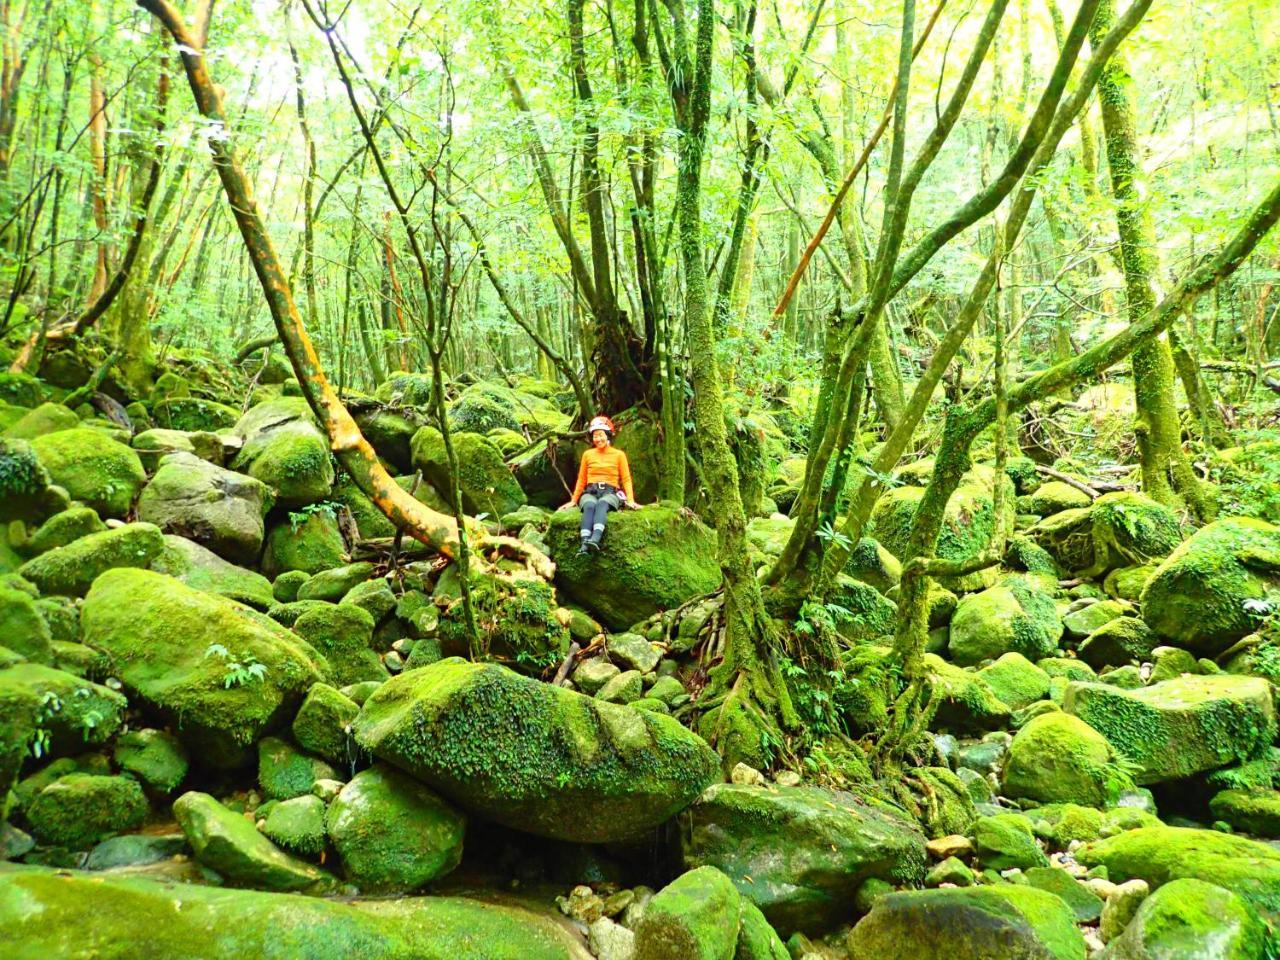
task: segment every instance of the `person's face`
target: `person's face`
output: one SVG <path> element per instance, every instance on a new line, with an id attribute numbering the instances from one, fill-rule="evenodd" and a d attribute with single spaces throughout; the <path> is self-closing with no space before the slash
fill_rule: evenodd
<path id="1" fill-rule="evenodd" d="M 598 429 L 592 432 L 591 436 L 594 446 L 598 449 L 604 449 L 608 444 L 608 437 L 606 431 Z"/>

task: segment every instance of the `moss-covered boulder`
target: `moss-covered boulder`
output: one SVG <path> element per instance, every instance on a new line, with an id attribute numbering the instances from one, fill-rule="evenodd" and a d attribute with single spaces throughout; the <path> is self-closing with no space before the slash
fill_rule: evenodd
<path id="1" fill-rule="evenodd" d="M 1025 798 L 1044 803 L 1072 803 L 1084 806 L 1100 807 L 1113 799 L 1126 780 L 1115 760 L 1115 752 L 1103 736 L 1079 718 L 1062 712 L 1053 712 L 1035 718 L 1018 731 L 1010 745 L 1003 771 L 1003 787 L 1005 795 L 1012 798 Z"/>
<path id="2" fill-rule="evenodd" d="M 1062 511 L 1048 516 L 1028 530 L 1028 535 L 1055 560 L 1062 569 L 1074 573 L 1089 570 L 1095 562 L 1095 547 L 1090 507 L 1082 507 Z"/>
<path id="3" fill-rule="evenodd" d="M 708 789 L 682 818 L 681 838 L 685 867 L 712 866 L 726 874 L 744 897 L 756 905 L 783 937 L 795 930 L 819 931 L 853 919 L 854 895 L 863 881 L 874 878 L 900 884 L 921 882 L 925 867 L 925 838 L 916 825 L 886 805 L 875 806 L 848 793 L 820 788 L 715 784 Z"/>
<path id="4" fill-rule="evenodd" d="M 1236 835 L 1192 828 L 1157 826 L 1131 830 L 1085 845 L 1076 852 L 1077 861 L 1090 867 L 1106 866 L 1109 880 L 1119 883 L 1132 879 L 1143 879 L 1154 889 L 1179 879 L 1194 879 L 1217 885 L 1240 895 L 1266 916 L 1273 919 L 1280 915 L 1280 851 L 1271 845 Z"/>
<path id="5" fill-rule="evenodd" d="M 569 650 L 570 633 L 558 616 L 558 605 L 553 589 L 544 580 L 522 576 L 496 576 L 480 572 L 471 577 L 471 599 L 481 643 L 490 654 L 511 663 L 523 672 L 539 673 L 562 660 Z M 438 628 L 433 632 L 441 650 L 446 656 L 469 656 L 471 640 L 465 621 L 465 612 L 459 597 L 450 597 L 448 605 L 439 613 Z"/>
<path id="6" fill-rule="evenodd" d="M 55 514 L 43 523 L 32 536 L 27 546 L 28 552 L 37 555 L 67 544 L 82 537 L 108 529 L 94 509 L 87 507 L 73 507 Z"/>
<path id="7" fill-rule="evenodd" d="M 833 617 L 837 632 L 848 641 L 856 642 L 869 641 L 892 635 L 898 622 L 897 606 L 874 587 L 842 573 L 837 575 L 828 594 L 828 602 L 842 609 Z"/>
<path id="8" fill-rule="evenodd" d="M 375 449 L 378 455 L 393 466 L 398 474 L 412 470 L 410 445 L 413 436 L 421 425 L 421 418 L 412 411 L 399 412 L 382 406 L 353 412 L 353 416 L 362 433 Z"/>
<path id="9" fill-rule="evenodd" d="M 32 593 L 12 586 L 0 579 L 0 642 L 10 650 L 33 662 L 51 664 L 53 660 L 52 637 L 50 629 Z"/>
<path id="10" fill-rule="evenodd" d="M 271 800 L 286 800 L 310 793 L 319 780 L 337 779 L 337 771 L 324 761 L 301 751 L 285 740 L 275 737 L 264 737 L 258 744 L 258 782 L 264 795 Z"/>
<path id="11" fill-rule="evenodd" d="M 101 431 L 85 428 L 77 428 L 37 437 L 30 445 L 54 483 L 64 488 L 74 500 L 82 501 L 105 517 L 124 518 L 146 481 L 145 472 L 135 451 L 107 436 Z"/>
<path id="12" fill-rule="evenodd" d="M 359 712 L 359 705 L 329 684 L 316 683 L 308 692 L 293 721 L 292 731 L 295 741 L 306 750 L 340 767 L 348 767 L 354 761 L 355 745 L 350 732 L 351 726 Z"/>
<path id="13" fill-rule="evenodd" d="M 44 514 L 43 505 L 48 497 L 48 489 L 52 481 L 48 472 L 42 464 L 31 444 L 25 441 L 0 438 L 0 524 L 20 519 L 28 521 Z"/>
<path id="14" fill-rule="evenodd" d="M 1225 822 L 1239 831 L 1270 839 L 1280 839 L 1280 791 L 1272 789 L 1228 789 L 1220 792 L 1211 799 L 1209 809 L 1214 819 Z"/>
<path id="15" fill-rule="evenodd" d="M 988 685 L 999 700 L 1014 710 L 1020 710 L 1048 696 L 1051 688 L 1051 679 L 1048 673 L 1015 651 L 1005 654 L 992 663 L 976 672 Z"/>
<path id="16" fill-rule="evenodd" d="M 172 454 L 165 457 L 139 499 L 137 511 L 139 519 L 156 524 L 167 533 L 176 534 L 198 543 L 232 563 L 247 565 L 257 563 L 264 535 L 263 519 L 274 501 L 270 488 L 257 479 L 218 467 L 191 454 Z"/>
<path id="17" fill-rule="evenodd" d="M 175 724 L 178 734 L 202 762 L 217 766 L 244 762 L 244 750 L 274 726 L 287 720 L 312 684 L 325 678 L 327 667 L 321 656 L 297 635 L 239 603 L 193 589 L 168 576 L 144 570 L 112 570 L 98 578 L 82 605 L 82 626 L 85 644 L 105 654 L 128 692 Z"/>
<path id="18" fill-rule="evenodd" d="M 982 486 L 976 478 L 960 485 L 948 501 L 937 546 L 937 556 L 949 560 L 963 560 L 979 554 L 990 542 L 995 526 L 994 504 L 990 486 Z M 923 487 L 904 486 L 888 490 L 875 504 L 868 533 L 904 563 L 910 558 L 905 556 L 915 511 L 925 493 Z M 942 578 L 940 582 L 950 589 L 961 591 L 980 590 L 993 584 L 997 573 L 994 567 L 958 577 Z M 1014 505 L 1010 496 L 1004 501 L 1008 516 L 1008 528 L 1012 528 Z"/>
<path id="19" fill-rule="evenodd" d="M 117 692 L 64 671 L 36 663 L 18 662 L 0 669 L 0 812 L 4 807 L 4 792 L 14 781 L 23 763 L 30 756 L 65 756 L 109 740 L 121 726 L 127 705 L 126 698 Z"/>
<path id="20" fill-rule="evenodd" d="M 1050 480 L 1039 485 L 1033 493 L 1018 498 L 1017 506 L 1020 513 L 1032 514 L 1043 517 L 1052 515 L 1068 509 L 1088 508 L 1094 501 L 1089 494 L 1072 485 L 1060 480 Z"/>
<path id="21" fill-rule="evenodd" d="M 1277 729 L 1270 684 L 1262 678 L 1221 674 L 1209 676 L 1184 676 L 1129 691 L 1104 683 L 1069 683 L 1062 708 L 1099 731 L 1124 758 L 1137 766 L 1135 781 L 1144 785 L 1179 779 L 1251 758 L 1271 744 Z"/>
<path id="22" fill-rule="evenodd" d="M 1255 629 L 1268 608 L 1259 602 L 1280 582 L 1280 527 L 1248 518 L 1231 518 L 1210 523 L 1184 542 L 1159 566 L 1141 593 L 1142 616 L 1155 633 L 1203 656 L 1216 657 L 1241 638 Z"/>
<path id="23" fill-rule="evenodd" d="M 21 576 L 35 584 L 43 594 L 55 594 L 69 596 L 84 596 L 99 576 L 110 570 L 124 568 L 147 568 L 164 548 L 164 537 L 159 528 L 150 523 L 133 523 L 86 536 L 73 541 L 65 546 L 50 550 L 26 562 L 19 570 Z"/>
<path id="24" fill-rule="evenodd" d="M 227 452 L 226 444 L 235 440 L 227 440 L 219 434 L 199 431 L 193 432 L 156 428 L 138 433 L 131 439 L 131 444 L 148 470 L 154 471 L 164 457 L 174 453 L 188 453 L 219 466 L 223 464 Z"/>
<path id="25" fill-rule="evenodd" d="M 519 905 L 449 896 L 343 901 L 312 897 L 0 864 L 0 925 L 10 960 L 136 960 L 142 950 L 152 960 L 244 960 L 250 958 L 306 957 L 310 960 L 348 960 L 364 956 L 390 960 L 591 960 L 579 937 L 558 919 Z"/>
<path id="26" fill-rule="evenodd" d="M 376 652 L 370 647 L 375 623 L 366 611 L 353 604 L 316 603 L 295 620 L 293 631 L 305 639 L 327 659 L 330 669 L 330 675 L 336 684 L 345 685 L 367 680 L 386 680 L 388 674 Z"/>
<path id="27" fill-rule="evenodd" d="M 1009 652 L 1016 652 L 1033 661 L 1054 655 L 1064 628 L 1052 598 L 1026 577 L 1014 575 L 979 593 L 968 595 L 961 599 L 951 620 L 949 650 L 952 660 L 962 665 L 974 665 L 985 659 L 999 657 Z"/>
<path id="28" fill-rule="evenodd" d="M 301 600 L 321 600 L 336 603 L 342 599 L 348 591 L 372 577 L 376 568 L 374 563 L 367 561 L 359 561 L 316 573 L 299 586 L 296 599 Z"/>
<path id="29" fill-rule="evenodd" d="M 526 497 L 517 480 L 507 467 L 499 450 L 494 444 L 479 434 L 460 432 L 450 435 L 458 465 L 459 486 L 464 510 L 469 514 L 484 514 L 489 517 L 497 518 L 526 504 Z M 425 426 L 415 434 L 412 443 L 412 463 L 441 495 L 447 498 L 451 496 L 452 477 L 442 435 L 435 427 Z"/>
<path id="30" fill-rule="evenodd" d="M 738 939 L 740 904 L 739 892 L 725 875 L 712 867 L 701 867 L 683 874 L 656 894 L 648 903 L 635 932 L 635 960 L 666 960 L 677 957 L 687 960 L 733 960 Z"/>
<path id="31" fill-rule="evenodd" d="M 42 843 L 82 850 L 116 833 L 130 831 L 141 825 L 149 813 L 149 805 L 138 782 L 128 777 L 73 773 L 59 778 L 42 790 L 24 811 L 35 835 Z"/>
<path id="32" fill-rule="evenodd" d="M 384 684 L 366 700 L 354 726 L 357 742 L 377 757 L 399 767 L 463 807 L 521 831 L 579 842 L 601 842 L 637 836 L 685 807 L 718 775 L 718 758 L 702 740 L 668 717 L 600 701 L 522 676 L 497 665 L 472 663 L 453 658 L 402 674 Z"/>
<path id="33" fill-rule="evenodd" d="M 327 830 L 342 860 L 346 877 L 366 892 L 409 893 L 451 872 L 461 860 L 466 817 L 432 790 L 392 767 L 377 763 L 350 780 L 328 808 Z"/>
<path id="34" fill-rule="evenodd" d="M 973 733 L 999 729 L 1007 725 L 1011 718 L 1011 709 L 997 697 L 989 684 L 975 672 L 967 671 L 932 654 L 926 654 L 923 660 L 932 687 L 936 705 L 935 720 L 938 728 L 960 734 Z"/>
<path id="35" fill-rule="evenodd" d="M 297 507 L 321 501 L 328 496 L 335 477 L 328 441 L 317 425 L 305 401 L 301 398 L 288 397 L 260 404 L 250 409 L 234 426 L 234 433 L 244 439 L 243 447 L 229 466 L 252 477 L 273 488 L 281 505 Z"/>
<path id="36" fill-rule="evenodd" d="M 849 933 L 847 944 L 850 960 L 957 960 L 975 958 L 1007 960 L 1085 960 L 1087 947 L 1069 906 L 1058 896 L 1030 886 L 1001 883 L 988 886 L 890 893 L 878 899 L 870 913 Z"/>
<path id="37" fill-rule="evenodd" d="M 516 431 L 520 430 L 520 422 L 511 404 L 484 391 L 470 388 L 449 406 L 448 417 L 450 429 L 457 432 L 470 432 L 482 435 L 494 429 L 505 429 Z"/>
<path id="38" fill-rule="evenodd" d="M 186 752 L 177 738 L 162 730 L 144 728 L 123 734 L 116 740 L 112 759 L 120 769 L 137 778 L 157 792 L 167 794 L 173 792 L 185 779 L 189 766 L 189 760 Z"/>
<path id="39" fill-rule="evenodd" d="M 1179 960 L 1208 957 L 1218 960 L 1250 960 L 1266 956 L 1270 939 L 1267 927 L 1254 908 L 1244 899 L 1228 889 L 1190 878 L 1172 881 L 1162 886 L 1143 901 L 1122 933 L 1108 944 L 1102 960 Z"/>
<path id="40" fill-rule="evenodd" d="M 76 428 L 80 425 L 80 420 L 74 412 L 62 404 L 52 403 L 45 403 L 29 411 L 3 431 L 5 437 L 14 439 L 31 440 L 46 434 Z"/>
<path id="41" fill-rule="evenodd" d="M 1177 513 L 1143 494 L 1131 491 L 1107 493 L 1098 498 L 1089 510 L 1094 542 L 1094 561 L 1090 572 L 1097 577 L 1115 568 L 1144 564 L 1169 555 L 1183 539 Z"/>
<path id="42" fill-rule="evenodd" d="M 197 543 L 178 536 L 165 535 L 162 549 L 149 566 L 152 571 L 172 576 L 192 588 L 238 601 L 258 609 L 267 609 L 275 599 L 272 584 L 260 574 L 231 563 Z"/>
<path id="43" fill-rule="evenodd" d="M 1034 867 L 1049 866 L 1048 859 L 1038 844 L 1030 821 L 1025 816 L 1015 813 L 1002 813 L 978 818 L 972 828 L 972 839 L 979 861 L 983 866 L 998 870 L 1016 868 L 1024 870 Z"/>
<path id="44" fill-rule="evenodd" d="M 1151 630 L 1142 619 L 1130 616 L 1121 616 L 1110 620 L 1090 633 L 1080 645 L 1078 655 L 1081 660 L 1098 670 L 1108 667 L 1117 667 L 1129 664 L 1139 664 L 1149 659 L 1158 642 Z"/>
<path id="45" fill-rule="evenodd" d="M 378 385 L 374 393 L 375 399 L 394 406 L 417 407 L 432 403 L 432 379 L 429 373 L 413 371 L 392 372 L 383 382 Z"/>
<path id="46" fill-rule="evenodd" d="M 621 631 L 659 611 L 676 607 L 688 599 L 716 590 L 721 584 L 715 532 L 674 504 L 663 503 L 634 510 L 611 512 L 600 552 L 578 555 L 580 514 L 576 509 L 555 514 L 546 537 L 557 566 L 556 583 L 562 596 L 584 607 L 611 630 Z"/>
<path id="47" fill-rule="evenodd" d="M 203 398 L 172 396 L 153 404 L 152 415 L 157 426 L 168 429 L 191 432 L 212 432 L 232 428 L 240 418 L 239 410 L 227 405 Z"/>
<path id="48" fill-rule="evenodd" d="M 253 821 L 221 804 L 209 794 L 191 791 L 179 797 L 173 804 L 173 814 L 188 839 L 197 860 L 220 875 L 230 885 L 277 891 L 303 890 L 321 885 L 328 879 L 323 871 L 282 851 L 258 831 Z"/>
<path id="49" fill-rule="evenodd" d="M 285 572 L 298 570 L 311 574 L 338 567 L 347 562 L 347 546 L 337 519 L 336 510 L 320 509 L 291 516 L 271 529 L 267 536 L 262 562 L 262 572 L 273 579 Z"/>
<path id="50" fill-rule="evenodd" d="M 275 844 L 288 851 L 306 857 L 316 857 L 324 852 L 328 838 L 325 822 L 326 805 L 319 797 L 309 794 L 273 804 L 260 826 L 262 833 Z"/>

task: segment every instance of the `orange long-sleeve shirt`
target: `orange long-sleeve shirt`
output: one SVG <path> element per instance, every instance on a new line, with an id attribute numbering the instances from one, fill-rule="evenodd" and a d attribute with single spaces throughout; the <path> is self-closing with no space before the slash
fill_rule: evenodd
<path id="1" fill-rule="evenodd" d="M 635 502 L 630 469 L 626 454 L 616 447 L 609 446 L 602 450 L 591 447 L 583 454 L 576 485 L 572 495 L 572 502 L 577 504 L 587 485 L 593 483 L 607 483 L 624 491 L 628 501 Z"/>

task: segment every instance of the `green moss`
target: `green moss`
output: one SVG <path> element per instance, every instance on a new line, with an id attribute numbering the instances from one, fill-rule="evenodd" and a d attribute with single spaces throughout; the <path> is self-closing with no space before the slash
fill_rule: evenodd
<path id="1" fill-rule="evenodd" d="M 1027 534 L 1040 546 L 1047 551 L 1062 569 L 1073 572 L 1086 570 L 1092 567 L 1095 561 L 1095 542 L 1093 537 L 1090 508 L 1076 508 L 1051 515 L 1030 529 Z"/>
<path id="2" fill-rule="evenodd" d="M 1112 881 L 1117 883 L 1136 878 L 1146 880 L 1154 889 L 1175 880 L 1189 878 L 1211 883 L 1239 894 L 1265 915 L 1274 919 L 1280 912 L 1280 852 L 1270 845 L 1235 835 L 1200 829 L 1159 826 L 1133 830 L 1089 844 L 1077 851 L 1077 859 L 1087 866 L 1105 866 Z"/>
<path id="3" fill-rule="evenodd" d="M 328 684 L 316 683 L 308 692 L 292 724 L 292 732 L 295 740 L 304 749 L 342 768 L 348 767 L 354 759 L 355 746 L 349 730 L 360 710 L 356 703 Z"/>
<path id="4" fill-rule="evenodd" d="M 855 893 L 871 877 L 903 885 L 922 882 L 926 866 L 924 835 L 902 810 L 846 793 L 819 788 L 715 784 L 704 793 L 682 818 L 681 840 L 685 867 L 712 866 L 726 874 L 744 897 L 755 903 L 783 936 L 798 928 L 817 933 L 852 919 Z"/>
<path id="5" fill-rule="evenodd" d="M 61 404 L 45 403 L 27 413 L 4 430 L 4 436 L 14 439 L 31 440 L 37 437 L 62 430 L 72 429 L 80 426 L 80 421 L 74 412 Z"/>
<path id="6" fill-rule="evenodd" d="M 1019 814 L 1008 813 L 978 818 L 972 829 L 972 837 L 977 855 L 983 866 L 998 870 L 1017 868 L 1025 869 L 1037 866 L 1049 866 L 1049 861 L 1037 843 L 1029 819 Z"/>
<path id="7" fill-rule="evenodd" d="M 1076 487 L 1059 480 L 1050 480 L 1038 486 L 1034 493 L 1019 498 L 1018 507 L 1020 512 L 1034 514 L 1042 517 L 1052 515 L 1068 509 L 1088 507 L 1094 502 L 1089 495 Z"/>
<path id="8" fill-rule="evenodd" d="M 207 794 L 192 791 L 184 794 L 174 802 L 173 813 L 191 845 L 197 860 L 218 873 L 232 886 L 249 886 L 266 890 L 303 890 L 325 886 L 330 879 L 323 871 L 282 851 L 258 831 L 253 821 L 227 808 Z"/>
<path id="9" fill-rule="evenodd" d="M 719 758 L 699 739 L 669 717 L 605 703 L 519 675 L 498 666 L 449 659 L 389 680 L 368 698 L 355 725 L 356 740 L 376 756 L 398 766 L 465 807 L 526 832 L 583 842 L 600 842 L 640 833 L 686 806 L 716 774 Z"/>
<path id="10" fill-rule="evenodd" d="M 387 403 L 413 407 L 429 405 L 432 401 L 432 381 L 429 374 L 417 372 L 397 372 L 389 375 L 376 389 L 374 398 Z"/>
<path id="11" fill-rule="evenodd" d="M 162 428 L 192 432 L 213 432 L 234 427 L 240 416 L 239 411 L 226 405 L 205 399 L 172 395 L 156 403 L 152 409 L 152 415 L 156 424 Z"/>
<path id="12" fill-rule="evenodd" d="M 113 760 L 120 769 L 136 777 L 157 791 L 165 794 L 173 792 L 185 779 L 189 765 L 187 754 L 178 740 L 167 732 L 153 729 L 141 729 L 126 733 L 119 737 L 114 748 Z"/>
<path id="13" fill-rule="evenodd" d="M 738 891 L 724 874 L 712 867 L 700 867 L 682 875 L 655 895 L 649 903 L 636 930 L 635 960 L 667 960 L 676 956 L 688 960 L 731 960 L 736 946 L 740 908 Z"/>
<path id="14" fill-rule="evenodd" d="M 612 512 L 599 554 L 578 555 L 580 514 L 577 510 L 554 514 L 546 538 L 557 566 L 556 584 L 562 595 L 587 609 L 611 630 L 622 631 L 661 610 L 671 609 L 692 598 L 718 589 L 722 579 L 716 552 L 715 532 L 673 504 L 663 503 L 637 510 Z"/>
<path id="15" fill-rule="evenodd" d="M 232 469 L 245 473 L 265 483 L 275 491 L 282 506 L 297 507 L 321 501 L 329 495 L 335 476 L 327 439 L 319 429 L 305 401 L 300 398 L 285 398 L 256 405 L 235 424 L 234 431 L 246 441 L 231 465 Z"/>
<path id="16" fill-rule="evenodd" d="M 273 595 L 270 582 L 260 574 L 228 562 L 221 557 L 197 543 L 183 537 L 165 534 L 162 552 L 150 563 L 153 571 L 169 575 L 193 588 L 250 605 L 258 609 L 264 609 L 272 605 Z"/>
<path id="17" fill-rule="evenodd" d="M 10 588 L 0 582 L 0 637 L 8 648 L 32 661 L 48 664 L 53 660 L 51 632 L 34 599 L 24 591 Z"/>
<path id="18" fill-rule="evenodd" d="M 938 728 L 958 733 L 970 733 L 1003 728 L 1010 720 L 1010 708 L 997 698 L 989 685 L 979 676 L 945 661 L 933 654 L 926 654 L 922 660 L 933 690 L 935 709 L 935 721 Z"/>
<path id="19" fill-rule="evenodd" d="M 385 680 L 388 675 L 377 654 L 370 646 L 374 627 L 373 618 L 362 608 L 348 604 L 319 603 L 314 601 L 298 601 L 302 603 L 316 604 L 298 617 L 293 625 L 293 630 L 307 641 L 327 659 L 333 680 L 341 685 L 367 680 Z"/>
<path id="20" fill-rule="evenodd" d="M 31 538 L 29 549 L 33 555 L 38 555 L 58 547 L 64 546 L 82 537 L 105 530 L 106 526 L 93 509 L 88 507 L 73 507 L 54 515 L 43 523 Z"/>
<path id="21" fill-rule="evenodd" d="M 304 956 L 311 960 L 348 960 L 355 957 L 378 957 L 390 960 L 579 960 L 583 955 L 580 938 L 553 918 L 514 904 L 441 896 L 348 902 L 285 894 L 170 883 L 0 864 L 0 922 L 12 960 L 35 960 L 54 957 L 70 960 L 137 960 L 140 929 L 144 931 L 148 955 L 159 960 L 200 957 L 206 960 L 281 960 Z"/>
<path id="22" fill-rule="evenodd" d="M 1027 814 L 1030 819 L 1036 836 L 1048 842 L 1051 848 L 1058 851 L 1067 850 L 1073 841 L 1090 842 L 1104 835 L 1106 816 L 1102 811 L 1072 803 L 1053 803 L 1034 809 Z"/>
<path id="23" fill-rule="evenodd" d="M 267 535 L 262 565 L 263 573 L 274 578 L 287 571 L 298 570 L 311 574 L 343 565 L 347 561 L 346 546 L 334 511 L 317 510 L 296 521 L 292 518 L 274 527 Z"/>
<path id="24" fill-rule="evenodd" d="M 272 584 L 272 591 L 273 599 L 279 603 L 290 603 L 298 599 L 297 595 L 300 588 L 312 575 L 306 571 L 297 569 L 283 571 L 274 580 Z"/>
<path id="25" fill-rule="evenodd" d="M 459 432 L 450 435 L 458 465 L 458 482 L 464 510 L 470 514 L 484 514 L 495 519 L 527 503 L 524 492 L 504 462 L 501 451 L 479 433 Z M 414 436 L 412 444 L 412 463 L 436 490 L 448 499 L 453 481 L 442 435 L 433 427 L 427 426 L 420 429 Z"/>
<path id="26" fill-rule="evenodd" d="M 112 570 L 99 577 L 83 603 L 82 616 L 83 642 L 109 656 L 113 672 L 133 696 L 157 709 L 176 724 L 181 737 L 206 764 L 241 763 L 236 747 L 246 747 L 288 716 L 314 682 L 324 679 L 325 662 L 304 640 L 265 617 L 235 602 L 193 590 L 168 576 L 140 570 Z M 228 681 L 230 664 L 262 664 L 261 675 Z"/>
<path id="27" fill-rule="evenodd" d="M 390 767 L 379 764 L 354 776 L 332 803 L 327 813 L 327 829 L 342 860 L 346 876 L 364 891 L 406 893 L 450 873 L 461 860 L 466 817 L 430 789 Z"/>
<path id="28" fill-rule="evenodd" d="M 1182 542 L 1181 526 L 1174 511 L 1142 494 L 1130 491 L 1106 493 L 1093 503 L 1090 514 L 1095 545 L 1095 561 L 1092 569 L 1096 575 L 1115 568 L 1144 564 L 1166 556 Z"/>
<path id="29" fill-rule="evenodd" d="M 1156 633 L 1200 655 L 1217 656 L 1242 637 L 1256 629 L 1261 619 L 1261 610 L 1251 610 L 1248 601 L 1263 599 L 1280 578 L 1280 528 L 1252 519 L 1234 518 L 1212 522 L 1183 543 L 1159 566 L 1143 590 L 1141 600 L 1144 618 Z"/>
<path id="30" fill-rule="evenodd" d="M 501 578 L 486 574 L 472 575 L 471 590 L 477 629 L 480 633 L 480 649 L 522 671 L 537 674 L 564 658 L 569 646 L 569 634 L 556 615 L 558 607 L 551 587 L 545 581 L 529 578 Z M 436 635 L 441 651 L 447 656 L 466 656 L 471 653 L 461 602 L 454 602 L 440 614 Z"/>
<path id="31" fill-rule="evenodd" d="M 1023 797 L 1046 803 L 1066 802 L 1086 806 L 1100 807 L 1130 783 L 1115 762 L 1114 752 L 1105 738 L 1082 720 L 1068 714 L 1057 712 L 1037 717 L 1019 731 L 1011 742 L 1003 773 L 1003 786 L 1006 795 L 1013 798 Z"/>
<path id="32" fill-rule="evenodd" d="M 448 419 L 451 430 L 458 432 L 469 432 L 483 435 L 494 429 L 520 430 L 520 422 L 511 406 L 485 393 L 472 388 L 459 397 L 449 408 Z"/>
<path id="33" fill-rule="evenodd" d="M 325 821 L 326 807 L 317 796 L 305 795 L 274 804 L 266 816 L 261 829 L 264 835 L 285 850 L 307 857 L 316 857 L 324 851 L 327 840 Z"/>
<path id="34" fill-rule="evenodd" d="M 1020 710 L 1034 702 L 1048 697 L 1050 686 L 1050 676 L 1019 653 L 1009 652 L 1000 657 L 993 663 L 978 671 L 978 675 L 988 683 L 996 697 L 1013 710 Z"/>
<path id="35" fill-rule="evenodd" d="M 49 551 L 25 563 L 20 569 L 21 575 L 37 585 L 42 593 L 75 596 L 84 596 L 95 580 L 106 571 L 122 568 L 146 568 L 163 551 L 164 539 L 159 527 L 146 523 L 134 523 L 82 537 L 64 546 Z"/>
<path id="36" fill-rule="evenodd" d="M 847 944 L 850 960 L 880 960 L 889 956 L 899 960 L 931 960 L 939 956 L 1060 960 L 1085 960 L 1086 946 L 1070 908 L 1059 896 L 1030 886 L 1001 883 L 974 887 L 893 893 L 880 898 L 871 912 L 849 934 Z"/>
<path id="37" fill-rule="evenodd" d="M 58 779 L 43 789 L 26 810 L 26 816 L 36 836 L 45 844 L 84 849 L 113 834 L 134 829 L 142 824 L 150 810 L 140 785 L 131 778 L 73 773 Z"/>
<path id="38" fill-rule="evenodd" d="M 287 800 L 310 793 L 317 780 L 338 778 L 336 771 L 325 762 L 300 751 L 285 741 L 274 737 L 267 737 L 258 742 L 258 782 L 266 797 L 277 800 Z"/>
<path id="39" fill-rule="evenodd" d="M 961 600 L 951 621 L 949 652 L 954 661 L 963 665 L 976 664 L 984 659 L 998 657 L 1008 652 L 1016 652 L 1031 660 L 1037 660 L 1055 653 L 1063 628 L 1053 599 L 1023 576 L 1007 576 L 998 584 Z"/>
<path id="40" fill-rule="evenodd" d="M 1273 790 L 1237 790 L 1229 789 L 1216 794 L 1210 802 L 1209 809 L 1214 819 L 1228 822 L 1235 830 L 1267 838 L 1280 838 L 1280 792 Z"/>
<path id="41" fill-rule="evenodd" d="M 78 428 L 41 436 L 32 441 L 31 446 L 54 483 L 66 489 L 73 499 L 82 501 L 105 517 L 124 517 L 147 479 L 138 455 L 130 448 L 111 439 L 98 430 Z"/>
<path id="42" fill-rule="evenodd" d="M 1269 937 L 1267 927 L 1250 904 L 1234 892 L 1196 879 L 1179 879 L 1165 884 L 1144 900 L 1131 922 L 1108 948 L 1118 956 L 1174 958 L 1202 956 L 1207 949 L 1219 960 L 1254 960 L 1268 955 Z"/>
<path id="43" fill-rule="evenodd" d="M 31 444 L 25 441 L 0 438 L 0 524 L 20 519 L 26 520 L 38 515 L 51 481 L 49 474 L 38 458 Z"/>
<path id="44" fill-rule="evenodd" d="M 368 561 L 361 561 L 314 573 L 299 589 L 296 600 L 321 600 L 336 603 L 342 599 L 349 590 L 373 576 L 376 565 Z"/>
<path id="45" fill-rule="evenodd" d="M 1134 777 L 1140 785 L 1177 779 L 1248 759 L 1269 745 L 1275 735 L 1276 723 L 1269 685 L 1262 679 L 1219 675 L 1207 677 L 1186 676 L 1130 691 L 1101 683 L 1072 683 L 1067 689 L 1063 708 L 1103 734 L 1122 757 L 1139 767 Z"/>
<path id="46" fill-rule="evenodd" d="M 45 399 L 46 389 L 43 382 L 26 372 L 0 372 L 0 401 L 18 406 L 32 408 L 37 406 Z"/>

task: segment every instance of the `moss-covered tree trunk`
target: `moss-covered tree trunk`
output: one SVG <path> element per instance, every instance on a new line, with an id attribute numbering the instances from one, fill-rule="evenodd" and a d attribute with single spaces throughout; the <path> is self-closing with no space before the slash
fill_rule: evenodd
<path id="1" fill-rule="evenodd" d="M 1136 130 L 1132 80 L 1125 56 L 1114 55 L 1097 83 L 1112 190 L 1116 203 L 1116 217 L 1126 289 L 1127 314 L 1131 323 L 1148 314 L 1155 307 L 1158 266 L 1154 230 L 1138 184 L 1142 177 Z M 1175 366 L 1169 343 L 1162 336 L 1135 350 L 1132 361 L 1137 417 L 1136 427 L 1144 489 L 1154 500 L 1171 505 L 1185 505 L 1201 519 L 1206 519 L 1214 509 L 1181 446 L 1181 429 L 1174 392 Z M 1101 0 L 1090 31 L 1091 43 L 1098 44 L 1116 21 L 1114 0 Z"/>

